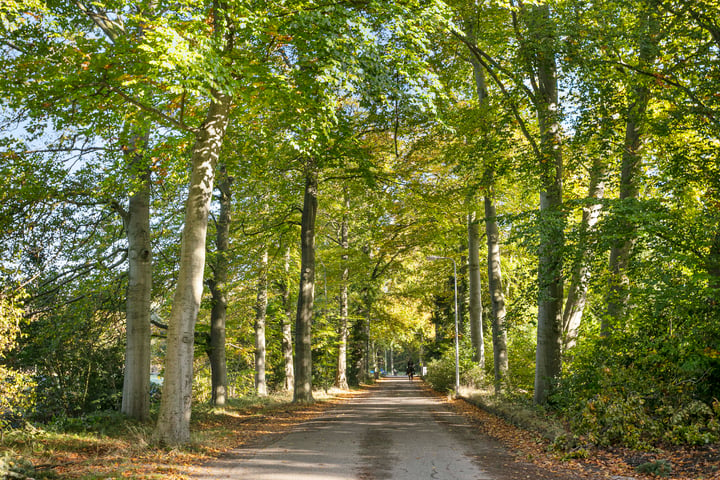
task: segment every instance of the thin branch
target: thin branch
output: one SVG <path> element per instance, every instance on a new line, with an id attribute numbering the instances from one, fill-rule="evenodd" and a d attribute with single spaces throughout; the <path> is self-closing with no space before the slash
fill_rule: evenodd
<path id="1" fill-rule="evenodd" d="M 287 212 L 276 222 L 272 224 L 267 224 L 263 225 L 259 230 L 253 231 L 246 230 L 245 223 L 244 221 L 240 223 L 240 229 L 245 236 L 254 236 L 265 233 L 269 230 L 279 227 L 286 224 L 299 224 L 295 222 L 288 221 L 288 219 L 297 207 L 293 207 Z M 303 209 L 297 209 L 301 211 Z"/>
<path id="2" fill-rule="evenodd" d="M 87 297 L 87 295 L 82 295 L 61 303 L 53 302 L 53 304 L 43 309 L 37 310 L 27 313 L 22 316 L 25 318 L 31 318 L 42 313 L 46 313 L 71 304 L 81 300 Z"/>
<path id="3" fill-rule="evenodd" d="M 78 152 L 81 154 L 98 151 L 103 151 L 108 150 L 104 147 L 92 147 L 86 148 L 69 147 L 65 148 L 53 148 L 39 149 L 27 150 L 23 152 L 26 154 L 49 153 L 63 153 Z"/>
<path id="4" fill-rule="evenodd" d="M 161 329 L 167 330 L 170 327 L 166 324 L 162 323 L 158 320 L 155 319 L 151 317 L 150 322 L 153 325 Z"/>
<path id="5" fill-rule="evenodd" d="M 89 8 L 81 1 L 77 0 L 75 3 L 77 7 L 95 23 L 114 44 L 120 36 L 126 34 L 122 21 L 114 21 L 110 19 L 105 11 L 100 8 L 96 11 Z"/>
<path id="6" fill-rule="evenodd" d="M 685 86 L 678 82 L 656 72 L 650 72 L 618 60 L 618 61 L 607 62 L 612 64 L 628 69 L 645 76 L 651 77 L 657 80 L 682 90 L 692 101 L 694 101 L 707 118 L 713 122 L 716 126 L 720 126 L 720 120 L 716 116 L 715 111 L 710 107 L 704 104 L 690 88 Z"/>
<path id="7" fill-rule="evenodd" d="M 494 70 L 486 63 L 486 58 L 490 60 L 494 65 L 498 65 L 493 59 L 471 42 L 466 39 L 465 36 L 453 30 L 452 34 L 467 46 L 483 67 L 488 72 L 500 89 L 506 99 L 510 100 L 510 106 L 514 116 L 520 127 L 523 134 L 530 144 L 533 151 L 539 159 L 542 155 L 537 145 L 519 111 L 509 92 Z M 534 102 L 534 94 L 522 84 L 521 88 L 529 95 L 530 99 Z"/>
<path id="8" fill-rule="evenodd" d="M 168 115 L 156 108 L 145 104 L 124 92 L 120 89 L 106 83 L 103 83 L 104 86 L 121 97 L 128 102 L 144 111 L 156 116 L 180 130 L 193 133 L 197 133 L 198 129 L 185 124 L 185 123 Z"/>

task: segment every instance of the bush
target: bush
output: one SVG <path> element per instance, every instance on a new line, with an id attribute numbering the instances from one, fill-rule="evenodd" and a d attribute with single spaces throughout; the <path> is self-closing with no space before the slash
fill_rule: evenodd
<path id="1" fill-rule="evenodd" d="M 31 480 L 36 479 L 53 479 L 58 477 L 52 472 L 40 472 L 36 471 L 32 463 L 16 455 L 10 450 L 0 454 L 0 479 L 7 479 Z"/>
<path id="2" fill-rule="evenodd" d="M 454 351 L 449 356 L 447 351 L 440 359 L 431 361 L 429 362 L 427 374 L 424 378 L 431 386 L 434 390 L 446 393 L 452 391 L 455 385 L 455 364 Z"/>
<path id="3" fill-rule="evenodd" d="M 54 417 L 77 416 L 96 411 L 119 409 L 122 394 L 124 350 L 124 322 L 121 316 L 110 312 L 87 312 L 78 305 L 73 305 L 79 310 L 69 312 L 65 315 L 53 314 L 35 319 L 24 327 L 25 336 L 21 341 L 17 355 L 18 362 L 26 369 L 36 372 L 34 378 L 36 383 L 34 407 L 30 414 L 34 421 L 47 422 Z"/>
<path id="4" fill-rule="evenodd" d="M 655 435 L 649 435 L 649 430 L 653 430 L 653 423 L 645 411 L 643 399 L 635 394 L 631 394 L 624 397 L 616 391 L 609 391 L 605 394 L 599 395 L 587 403 L 581 412 L 580 418 L 573 423 L 573 429 L 586 435 L 592 443 L 603 446 L 622 444 L 632 448 L 645 449 L 649 447 L 648 440 Z"/>
<path id="5" fill-rule="evenodd" d="M 697 388 L 712 369 L 706 366 L 711 356 L 702 357 L 698 352 L 686 351 L 686 346 L 675 337 L 654 339 L 628 333 L 614 337 L 611 344 L 600 341 L 586 346 L 584 350 L 577 351 L 571 373 L 564 377 L 551 398 L 552 404 L 569 418 L 574 432 L 599 445 L 615 444 L 644 449 L 664 443 L 680 445 L 701 445 L 720 441 L 720 403 L 716 401 L 710 406 L 705 393 Z M 693 365 L 700 364 L 707 368 L 701 370 Z"/>
<path id="6" fill-rule="evenodd" d="M 695 400 L 685 405 L 674 411 L 670 416 L 670 420 L 665 433 L 665 439 L 671 443 L 676 444 L 702 445 L 717 442 L 720 438 L 720 401 L 715 401 L 712 408 L 703 402 Z"/>
<path id="7" fill-rule="evenodd" d="M 461 376 L 460 380 L 462 385 L 469 387 L 473 389 L 479 389 L 485 386 L 486 382 L 486 373 L 483 368 L 478 365 L 473 365 L 468 369 L 461 372 Z"/>
<path id="8" fill-rule="evenodd" d="M 650 474 L 656 476 L 665 477 L 669 477 L 672 472 L 672 464 L 665 460 L 659 460 L 655 461 L 649 462 L 639 465 L 636 469 L 638 472 Z"/>
<path id="9" fill-rule="evenodd" d="M 16 368 L 8 361 L 7 356 L 10 351 L 16 348 L 20 333 L 20 326 L 21 310 L 17 305 L 18 299 L 6 295 L 0 292 L 0 380 L 2 384 L 0 391 L 0 430 L 11 428 L 17 428 L 23 425 L 26 412 L 30 409 L 34 400 L 34 393 L 35 383 L 28 374 Z"/>

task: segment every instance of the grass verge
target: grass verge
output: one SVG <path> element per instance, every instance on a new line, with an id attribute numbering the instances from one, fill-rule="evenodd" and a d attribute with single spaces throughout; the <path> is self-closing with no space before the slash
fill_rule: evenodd
<path id="1" fill-rule="evenodd" d="M 120 479 L 125 478 L 187 480 L 189 467 L 201 464 L 227 451 L 257 440 L 265 435 L 283 433 L 295 425 L 318 416 L 334 404 L 359 393 L 330 390 L 315 392 L 315 404 L 294 405 L 290 394 L 276 394 L 265 397 L 248 397 L 232 400 L 224 408 L 214 408 L 208 405 L 194 405 L 191 427 L 192 438 L 189 444 L 180 448 L 164 448 L 154 445 L 151 440 L 154 422 L 141 423 L 128 420 L 116 412 L 99 413 L 78 419 L 70 419 L 40 427 L 28 425 L 24 428 L 3 433 L 0 443 L 0 478 L 69 479 Z M 13 472 L 14 477 L 10 477 L 7 472 Z"/>

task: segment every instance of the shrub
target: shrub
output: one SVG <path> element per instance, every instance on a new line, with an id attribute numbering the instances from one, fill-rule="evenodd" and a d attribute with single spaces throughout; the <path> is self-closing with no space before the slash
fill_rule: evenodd
<path id="1" fill-rule="evenodd" d="M 638 472 L 650 474 L 656 476 L 667 477 L 671 474 L 672 470 L 672 464 L 665 460 L 659 460 L 655 461 L 649 462 L 639 465 L 636 469 Z"/>
<path id="2" fill-rule="evenodd" d="M 714 409 L 702 402 L 696 400 L 690 402 L 674 411 L 670 417 L 669 423 L 664 439 L 674 444 L 680 444 L 701 445 L 716 442 L 720 437 L 720 402 L 715 401 L 714 405 Z"/>
<path id="3" fill-rule="evenodd" d="M 17 300 L 0 292 L 0 381 L 2 381 L 2 389 L 0 389 L 0 431 L 9 427 L 16 428 L 22 425 L 25 414 L 30 408 L 34 400 L 34 392 L 35 384 L 30 375 L 12 366 L 7 360 L 7 354 L 16 347 L 20 334 L 20 328 L 19 321 L 21 317 L 21 310 L 16 306 Z"/>
<path id="4" fill-rule="evenodd" d="M 645 411 L 643 399 L 635 394 L 623 396 L 616 391 L 609 391 L 590 400 L 582 410 L 580 416 L 573 424 L 573 429 L 586 435 L 591 442 L 603 446 L 608 446 L 616 444 L 623 444 L 632 448 L 645 449 L 649 447 L 648 441 L 649 439 L 648 430 L 652 428 L 650 419 Z"/>
<path id="5" fill-rule="evenodd" d="M 637 448 L 648 448 L 665 443 L 681 445 L 701 445 L 720 441 L 720 404 L 706 393 L 713 388 L 717 391 L 713 349 L 700 349 L 679 335 L 655 337 L 646 335 L 647 331 L 639 332 L 618 330 L 612 339 L 599 339 L 587 342 L 578 349 L 573 350 L 574 358 L 569 370 L 559 383 L 551 399 L 551 405 L 563 413 L 570 421 L 574 432 L 599 445 L 617 444 Z M 706 335 L 705 341 L 714 341 L 712 335 Z"/>
<path id="6" fill-rule="evenodd" d="M 434 390 L 441 392 L 449 392 L 453 390 L 455 385 L 455 365 L 454 352 L 451 356 L 446 353 L 440 359 L 431 361 L 428 365 L 428 369 L 427 374 L 424 378 L 431 386 Z"/>
<path id="7" fill-rule="evenodd" d="M 475 365 L 462 372 L 460 380 L 462 385 L 467 386 L 474 389 L 479 389 L 486 385 L 486 374 L 483 368 L 482 369 L 479 365 Z"/>
<path id="8" fill-rule="evenodd" d="M 36 471 L 32 463 L 16 455 L 10 450 L 0 454 L 0 478 L 5 479 L 53 479 L 58 477 L 52 472 L 40 472 Z"/>
<path id="9" fill-rule="evenodd" d="M 30 414 L 34 421 L 47 422 L 54 417 L 67 416 L 77 416 L 96 411 L 119 409 L 122 394 L 124 349 L 124 322 L 121 316 L 113 312 L 87 311 L 91 306 L 72 305 L 78 311 L 52 313 L 35 319 L 23 328 L 25 335 L 19 346 L 17 355 L 18 361 L 24 368 L 34 370 L 36 383 L 34 408 Z"/>

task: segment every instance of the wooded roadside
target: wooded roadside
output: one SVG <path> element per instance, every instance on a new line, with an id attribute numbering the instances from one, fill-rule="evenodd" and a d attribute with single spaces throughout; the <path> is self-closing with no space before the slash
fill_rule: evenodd
<path id="1" fill-rule="evenodd" d="M 122 478 L 188 480 L 188 467 L 201 464 L 241 446 L 266 444 L 301 423 L 317 417 L 336 404 L 350 398 L 367 394 L 375 386 L 349 391 L 315 392 L 318 402 L 304 405 L 293 404 L 289 396 L 272 396 L 265 399 L 249 398 L 231 402 L 225 409 L 211 409 L 206 406 L 196 406 L 193 419 L 193 441 L 188 447 L 171 449 L 154 447 L 151 443 L 152 423 L 129 422 L 114 414 L 86 418 L 81 424 L 57 426 L 57 431 L 29 429 L 5 432 L 0 449 L 0 462 L 21 458 L 15 470 L 21 479 L 47 479 L 60 478 L 77 479 Z M 514 452 L 518 461 L 531 461 L 549 473 L 569 473 L 591 479 L 648 479 L 661 477 L 679 480 L 720 479 L 720 448 L 716 445 L 694 448 L 677 448 L 643 452 L 620 448 L 603 449 L 586 446 L 562 450 L 538 432 L 521 428 L 464 400 L 451 398 L 432 392 L 444 400 L 449 408 L 471 419 L 472 424 Z M 0 473 L 8 465 L 1 463 Z"/>

